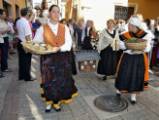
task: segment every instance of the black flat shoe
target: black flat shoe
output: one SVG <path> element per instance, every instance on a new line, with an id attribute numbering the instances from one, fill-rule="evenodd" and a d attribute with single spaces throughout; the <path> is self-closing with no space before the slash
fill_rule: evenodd
<path id="1" fill-rule="evenodd" d="M 51 112 L 52 107 L 50 106 L 52 105 L 47 105 L 45 111 L 47 113 Z"/>
<path id="2" fill-rule="evenodd" d="M 56 109 L 56 108 L 53 109 L 57 112 L 60 112 L 61 110 L 61 108 Z"/>
<path id="3" fill-rule="evenodd" d="M 130 101 L 132 105 L 135 105 L 136 103 L 136 101 L 134 100 L 132 100 Z"/>
<path id="4" fill-rule="evenodd" d="M 116 93 L 117 98 L 118 97 L 121 97 L 121 94 L 120 93 Z"/>
<path id="5" fill-rule="evenodd" d="M 51 111 L 51 109 L 45 109 L 45 113 L 50 113 Z"/>
<path id="6" fill-rule="evenodd" d="M 107 80 L 107 76 L 105 76 L 101 79 L 104 81 Z"/>
<path id="7" fill-rule="evenodd" d="M 60 112 L 61 110 L 61 108 L 59 104 L 55 104 L 52 106 L 53 108 L 56 112 Z"/>

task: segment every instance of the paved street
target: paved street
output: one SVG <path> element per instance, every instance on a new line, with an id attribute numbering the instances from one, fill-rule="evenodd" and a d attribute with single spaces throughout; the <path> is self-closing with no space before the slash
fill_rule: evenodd
<path id="1" fill-rule="evenodd" d="M 138 95 L 138 101 L 137 105 L 133 106 L 130 104 L 128 95 L 124 95 L 123 97 L 128 100 L 129 104 L 128 108 L 122 112 L 113 113 L 105 112 L 100 110 L 94 106 L 93 102 L 96 97 L 100 95 L 111 95 L 115 94 L 114 82 L 113 78 L 106 81 L 103 81 L 97 78 L 95 74 L 91 73 L 92 74 L 81 74 L 74 77 L 77 86 L 79 91 L 80 96 L 74 99 L 74 101 L 69 105 L 62 105 L 62 112 L 55 112 L 53 109 L 51 113 L 45 113 L 44 111 L 45 107 L 43 102 L 40 97 L 39 81 L 37 80 L 33 82 L 29 82 L 19 81 L 17 79 L 18 68 L 17 67 L 18 60 L 16 55 L 12 55 L 9 60 L 9 64 L 13 72 L 5 73 L 5 77 L 0 79 L 0 120 L 159 120 L 159 77 L 153 76 L 151 74 L 151 79 L 150 83 L 152 86 L 146 91 Z"/>

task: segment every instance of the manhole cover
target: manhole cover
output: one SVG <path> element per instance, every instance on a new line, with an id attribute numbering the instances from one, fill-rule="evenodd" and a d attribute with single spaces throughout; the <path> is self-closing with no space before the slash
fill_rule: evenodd
<path id="1" fill-rule="evenodd" d="M 124 98 L 116 96 L 108 95 L 106 96 L 101 96 L 97 97 L 94 101 L 95 106 L 100 109 L 104 111 L 111 112 L 119 112 L 124 110 L 128 107 L 128 103 Z"/>

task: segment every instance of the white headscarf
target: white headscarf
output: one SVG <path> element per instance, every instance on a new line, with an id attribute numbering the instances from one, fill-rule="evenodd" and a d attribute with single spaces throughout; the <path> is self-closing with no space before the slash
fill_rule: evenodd
<path id="1" fill-rule="evenodd" d="M 141 29 L 143 29 L 143 22 L 139 19 L 140 18 L 136 16 L 132 16 L 129 20 L 129 22 L 128 23 L 137 27 Z"/>

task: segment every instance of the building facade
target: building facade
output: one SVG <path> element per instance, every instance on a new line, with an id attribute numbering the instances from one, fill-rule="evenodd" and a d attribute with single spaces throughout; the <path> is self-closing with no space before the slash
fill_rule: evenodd
<path id="1" fill-rule="evenodd" d="M 14 19 L 20 16 L 20 9 L 26 7 L 31 7 L 32 3 L 32 0 L 0 0 L 0 8 L 2 8 L 6 10 L 8 16 L 12 17 Z"/>
<path id="2" fill-rule="evenodd" d="M 58 5 L 60 7 L 61 17 L 61 18 L 65 18 L 65 8 L 66 0 L 32 0 L 33 8 L 37 7 L 41 7 L 42 2 L 46 2 L 48 6 L 49 7 L 54 4 Z"/>
<path id="3" fill-rule="evenodd" d="M 127 19 L 128 17 L 127 12 L 128 0 L 77 0 L 77 5 L 74 6 L 77 7 L 77 11 L 78 18 L 82 17 L 86 20 L 93 20 L 97 29 L 99 30 L 103 29 L 106 25 L 106 22 L 107 20 L 112 18 L 113 19 L 115 18 L 120 19 L 118 18 Z M 122 9 L 115 9 L 118 7 L 118 8 L 122 8 Z M 122 10 L 124 11 L 120 11 Z"/>
<path id="4" fill-rule="evenodd" d="M 159 12 L 158 14 L 159 8 L 159 0 L 129 0 L 129 4 L 133 5 L 137 11 L 135 12 L 142 14 L 146 20 L 146 18 L 154 19 L 158 17 L 159 17 Z"/>
<path id="5" fill-rule="evenodd" d="M 158 8 L 159 2 L 159 0 L 73 0 L 71 1 L 76 1 L 76 4 L 73 4 L 73 9 L 76 8 L 74 12 L 73 10 L 74 15 L 71 17 L 75 18 L 79 18 L 82 17 L 86 20 L 90 19 L 94 21 L 95 22 L 95 26 L 97 26 L 97 29 L 102 29 L 106 24 L 106 20 L 111 19 L 109 18 L 118 19 L 122 19 L 127 20 L 129 19 L 131 15 L 138 13 L 142 14 L 145 19 L 147 18 L 154 19 L 158 17 L 159 17 L 158 10 L 159 12 L 159 6 Z M 71 0 L 66 0 L 69 1 Z M 75 13 L 76 11 L 76 15 Z M 74 16 L 75 15 L 77 16 Z"/>

